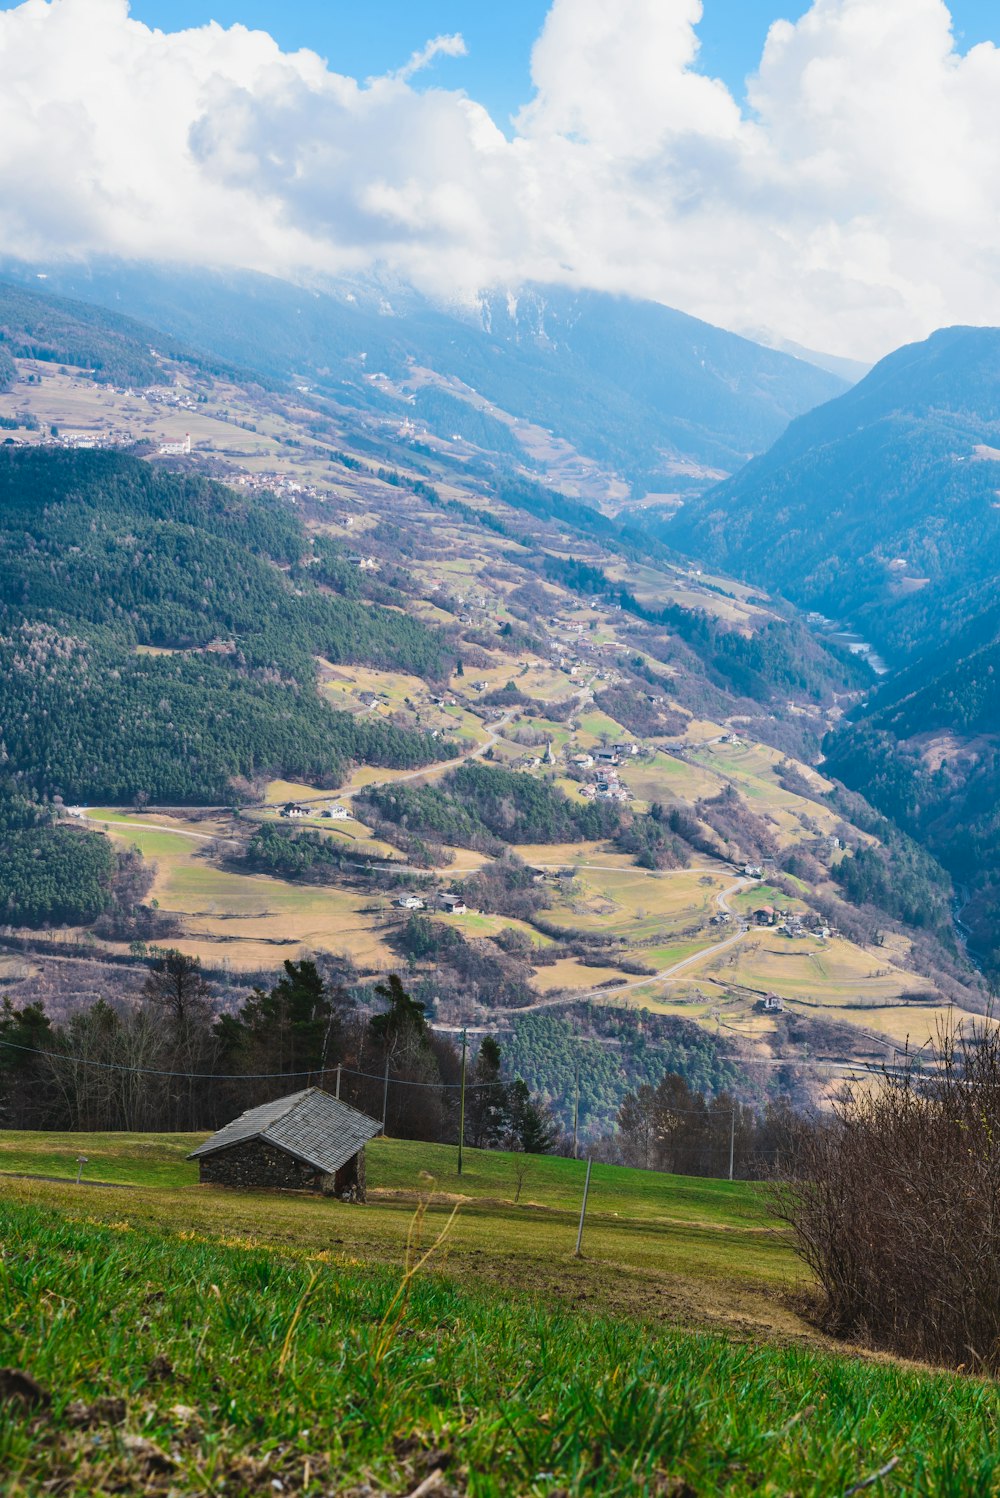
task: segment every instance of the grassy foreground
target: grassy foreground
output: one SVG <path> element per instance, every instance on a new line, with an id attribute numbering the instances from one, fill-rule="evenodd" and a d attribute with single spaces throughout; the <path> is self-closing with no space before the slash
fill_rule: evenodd
<path id="1" fill-rule="evenodd" d="M 898 1464 L 870 1491 L 944 1498 L 1000 1492 L 1000 1402 L 993 1384 L 831 1354 L 816 1346 L 759 1344 L 749 1335 L 791 1329 L 766 1322 L 764 1309 L 801 1281 L 788 1249 L 746 1187 L 598 1171 L 583 1261 L 571 1258 L 579 1165 L 543 1160 L 515 1205 L 508 1158 L 473 1156 L 461 1187 L 466 1198 L 444 1244 L 407 1286 L 403 1265 L 416 1170 L 445 1161 L 429 1147 L 386 1142 L 373 1152 L 371 1175 L 387 1196 L 365 1208 L 295 1197 L 152 1184 L 129 1191 L 7 1180 L 0 1187 L 0 1363 L 30 1373 L 40 1393 L 1 1380 L 0 1467 L 4 1494 L 77 1493 L 427 1495 L 587 1495 L 844 1494 L 895 1459 Z M 438 1195 L 421 1225 L 425 1247 L 441 1233 L 451 1209 Z M 711 1324 L 714 1316 L 738 1337 L 677 1330 L 677 1319 Z M 123 1136 L 107 1136 L 107 1152 L 133 1153 Z M 182 1151 L 191 1141 L 146 1141 L 149 1148 Z"/>

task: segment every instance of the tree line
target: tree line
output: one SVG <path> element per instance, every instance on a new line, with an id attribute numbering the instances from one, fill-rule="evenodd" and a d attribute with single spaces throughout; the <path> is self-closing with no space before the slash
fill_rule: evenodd
<path id="1" fill-rule="evenodd" d="M 383 1123 L 390 1136 L 445 1142 L 457 1141 L 461 1056 L 453 1041 L 430 1028 L 424 1003 L 410 995 L 396 974 L 374 987 L 366 1005 L 311 960 L 285 962 L 283 974 L 269 989 L 256 988 L 234 1013 L 217 1013 L 216 997 L 197 960 L 169 950 L 155 960 L 140 991 L 117 1003 L 98 998 L 55 1024 L 37 1002 L 17 1008 L 7 996 L 0 1011 L 0 1121 L 10 1128 L 164 1132 L 214 1130 L 245 1109 L 315 1084 L 333 1092 L 340 1067 L 340 1097 Z M 554 1147 L 559 1133 L 551 1114 L 518 1077 L 504 1078 L 499 1043 L 482 1044 L 467 1075 L 467 1143 L 544 1153 Z"/>

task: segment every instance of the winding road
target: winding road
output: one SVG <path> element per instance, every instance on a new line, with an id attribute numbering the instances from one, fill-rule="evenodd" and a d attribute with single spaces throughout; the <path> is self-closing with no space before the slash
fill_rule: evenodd
<path id="1" fill-rule="evenodd" d="M 503 1013 L 513 1015 L 530 1013 L 544 1008 L 564 1006 L 569 1002 L 585 1001 L 590 999 L 616 997 L 665 981 L 706 958 L 715 956 L 737 945 L 747 934 L 748 928 L 742 925 L 737 931 L 719 942 L 711 944 L 654 974 L 610 988 L 600 987 L 567 995 L 565 991 L 561 994 L 541 999 L 530 1005 L 516 1008 L 504 1009 Z M 718 908 L 729 913 L 727 899 L 750 885 L 752 881 L 742 878 L 716 895 Z M 580 865 L 580 868 L 605 866 Z"/>

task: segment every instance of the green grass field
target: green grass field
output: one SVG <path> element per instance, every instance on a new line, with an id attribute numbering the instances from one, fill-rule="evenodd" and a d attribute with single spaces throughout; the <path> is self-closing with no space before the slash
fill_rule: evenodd
<path id="1" fill-rule="evenodd" d="M 797 1495 L 844 1494 L 893 1460 L 897 1464 L 872 1491 L 941 1498 L 1000 1492 L 1000 1402 L 993 1384 L 833 1351 L 797 1317 L 793 1304 L 808 1282 L 756 1187 L 594 1167 L 583 1258 L 573 1257 L 583 1162 L 469 1151 L 459 1179 L 452 1148 L 379 1140 L 370 1148 L 367 1207 L 298 1195 L 200 1188 L 185 1157 L 196 1136 L 5 1134 L 1 1168 L 57 1175 L 88 1154 L 87 1175 L 130 1184 L 127 1190 L 8 1179 L 0 1184 L 0 1362 L 31 1375 L 48 1401 L 33 1406 L 16 1396 L 0 1404 L 0 1461 L 4 1494 L 73 1493 L 439 1495 Z M 422 1195 L 419 1255 L 445 1235 L 425 1263 L 408 1276 L 407 1250 Z"/>

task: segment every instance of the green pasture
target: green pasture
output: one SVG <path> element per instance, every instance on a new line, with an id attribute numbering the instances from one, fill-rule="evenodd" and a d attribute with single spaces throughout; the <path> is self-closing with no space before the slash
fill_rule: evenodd
<path id="1" fill-rule="evenodd" d="M 0 1185 L 0 1362 L 34 1381 L 0 1403 L 0 1462 L 6 1496 L 42 1494 L 411 1495 L 419 1491 L 472 1498 L 705 1495 L 841 1495 L 888 1467 L 876 1493 L 938 1498 L 1000 1493 L 1000 1400 L 992 1383 L 869 1359 L 825 1345 L 796 1312 L 808 1280 L 756 1187 L 595 1166 L 582 1258 L 574 1256 L 583 1162 L 468 1151 L 461 1179 L 449 1147 L 378 1140 L 370 1149 L 371 1202 L 363 1207 L 304 1195 L 198 1187 L 184 1156 L 197 1136 L 9 1134 L 4 1136 L 4 1168 L 56 1168 L 85 1151 L 90 1172 L 133 1182 L 126 1191 L 6 1178 Z"/>

